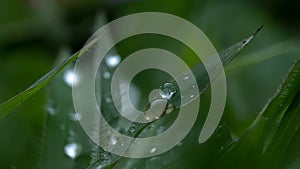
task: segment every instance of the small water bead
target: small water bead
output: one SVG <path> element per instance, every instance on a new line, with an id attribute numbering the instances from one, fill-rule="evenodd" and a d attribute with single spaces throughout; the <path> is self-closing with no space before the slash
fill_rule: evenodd
<path id="1" fill-rule="evenodd" d="M 103 76 L 105 79 L 109 79 L 111 76 L 112 75 L 108 72 L 104 72 L 103 75 Z"/>
<path id="2" fill-rule="evenodd" d="M 170 99 L 176 92 L 176 86 L 174 84 L 167 82 L 168 83 L 164 83 L 160 88 L 160 94 L 162 98 L 166 99 Z"/>
<path id="3" fill-rule="evenodd" d="M 56 115 L 56 112 L 54 108 L 52 107 L 47 107 L 47 111 L 49 115 Z"/>
<path id="4" fill-rule="evenodd" d="M 157 149 L 158 148 L 154 147 L 150 149 L 150 153 L 155 153 Z"/>
<path id="5" fill-rule="evenodd" d="M 78 158 L 82 151 L 82 147 L 81 144 L 74 142 L 70 143 L 69 142 L 66 146 L 65 144 L 64 151 L 65 155 L 70 158 L 73 159 L 74 159 Z"/>
<path id="6" fill-rule="evenodd" d="M 111 103 L 112 101 L 112 99 L 110 97 L 106 97 L 105 99 L 106 103 Z"/>
<path id="7" fill-rule="evenodd" d="M 136 130 L 136 126 L 133 124 L 129 129 L 130 134 L 131 133 L 134 133 Z"/>
<path id="8" fill-rule="evenodd" d="M 64 74 L 63 78 L 65 83 L 69 86 L 72 87 L 72 86 L 77 84 L 79 80 L 78 76 L 75 74 L 73 70 L 67 70 Z"/>
<path id="9" fill-rule="evenodd" d="M 75 136 L 76 135 L 75 131 L 71 130 L 69 130 L 68 134 L 71 136 Z"/>
<path id="10" fill-rule="evenodd" d="M 165 127 L 163 126 L 159 126 L 159 127 L 156 132 L 158 133 L 156 134 L 160 134 L 164 132 L 165 131 Z"/>
<path id="11" fill-rule="evenodd" d="M 76 113 L 74 112 L 75 113 L 70 113 L 69 116 L 72 121 L 77 121 L 81 120 L 82 117 L 81 114 Z"/>
<path id="12" fill-rule="evenodd" d="M 61 123 L 60 128 L 63 132 L 64 130 L 65 132 L 66 128 L 64 124 L 62 124 Z"/>
<path id="13" fill-rule="evenodd" d="M 194 95 L 192 94 L 191 93 L 190 98 L 194 98 Z"/>
<path id="14" fill-rule="evenodd" d="M 121 61 L 121 57 L 118 55 L 108 55 L 106 58 L 106 63 L 109 67 L 113 68 L 117 66 Z"/>
<path id="15" fill-rule="evenodd" d="M 118 143 L 118 139 L 115 137 L 111 137 L 111 140 L 110 141 L 111 145 L 116 145 Z"/>
<path id="16" fill-rule="evenodd" d="M 186 72 L 183 77 L 183 80 L 185 80 L 189 79 L 189 76 Z"/>

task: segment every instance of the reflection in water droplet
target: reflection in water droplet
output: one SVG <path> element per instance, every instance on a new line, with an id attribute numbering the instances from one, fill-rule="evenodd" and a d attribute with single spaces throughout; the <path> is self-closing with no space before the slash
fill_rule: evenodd
<path id="1" fill-rule="evenodd" d="M 76 159 L 81 154 L 82 150 L 82 146 L 78 143 L 72 142 L 74 143 L 67 143 L 69 144 L 65 145 L 64 150 L 65 155 L 72 159 Z"/>
<path id="2" fill-rule="evenodd" d="M 190 95 L 191 98 L 195 98 L 194 97 L 193 93 L 192 95 Z"/>
<path id="3" fill-rule="evenodd" d="M 76 134 L 73 130 L 69 130 L 69 132 L 68 132 L 70 136 L 75 136 Z"/>
<path id="4" fill-rule="evenodd" d="M 121 57 L 118 55 L 108 55 L 106 58 L 106 63 L 109 67 L 113 68 L 117 66 L 120 62 L 121 61 Z"/>
<path id="5" fill-rule="evenodd" d="M 105 79 L 109 79 L 111 76 L 112 75 L 108 72 L 104 72 L 103 76 Z"/>
<path id="6" fill-rule="evenodd" d="M 151 148 L 150 153 L 155 153 L 157 149 L 158 148 L 155 147 Z"/>
<path id="7" fill-rule="evenodd" d="M 176 86 L 174 84 L 167 82 L 168 83 L 164 83 L 160 88 L 160 94 L 162 98 L 166 99 L 170 99 L 176 92 Z"/>

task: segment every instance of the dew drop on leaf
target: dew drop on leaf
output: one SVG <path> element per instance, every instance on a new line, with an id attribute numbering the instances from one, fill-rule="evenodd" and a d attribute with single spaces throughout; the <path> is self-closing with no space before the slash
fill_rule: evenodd
<path id="1" fill-rule="evenodd" d="M 49 115 L 56 115 L 56 112 L 54 108 L 52 107 L 47 107 L 47 111 Z"/>
<path id="2" fill-rule="evenodd" d="M 120 62 L 121 61 L 121 57 L 118 55 L 108 55 L 106 58 L 106 63 L 109 67 L 113 68 L 117 66 Z"/>
<path id="3" fill-rule="evenodd" d="M 73 112 L 69 114 L 70 119 L 73 121 L 77 121 L 81 120 L 82 116 L 80 114 Z"/>
<path id="4" fill-rule="evenodd" d="M 72 86 L 77 84 L 79 80 L 78 76 L 75 74 L 73 70 L 69 69 L 70 70 L 65 71 L 63 78 L 64 82 L 69 86 L 72 87 Z"/>
<path id="5" fill-rule="evenodd" d="M 103 75 L 103 76 L 105 79 L 109 79 L 111 76 L 112 75 L 108 72 L 104 72 Z"/>
<path id="6" fill-rule="evenodd" d="M 155 153 L 157 149 L 158 148 L 154 147 L 150 149 L 150 153 Z"/>
<path id="7" fill-rule="evenodd" d="M 164 83 L 160 88 L 160 94 L 162 98 L 166 99 L 170 99 L 176 92 L 176 86 L 174 84 L 167 82 L 168 83 Z"/>
<path id="8" fill-rule="evenodd" d="M 111 137 L 110 144 L 114 146 L 115 145 L 118 143 L 118 139 L 115 137 Z"/>
<path id="9" fill-rule="evenodd" d="M 64 150 L 65 155 L 70 158 L 73 159 L 74 159 L 78 158 L 82 151 L 82 147 L 81 144 L 74 142 L 70 142 L 72 143 L 67 143 L 69 144 L 65 145 Z"/>

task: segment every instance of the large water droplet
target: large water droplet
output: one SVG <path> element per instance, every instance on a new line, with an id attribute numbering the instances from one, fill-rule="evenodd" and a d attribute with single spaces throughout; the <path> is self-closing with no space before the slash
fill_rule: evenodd
<path id="1" fill-rule="evenodd" d="M 106 58 L 106 63 L 109 67 L 113 68 L 117 66 L 120 62 L 121 61 L 121 57 L 118 55 L 108 55 Z"/>
<path id="2" fill-rule="evenodd" d="M 162 98 L 169 99 L 176 93 L 176 86 L 174 84 L 167 82 L 168 83 L 164 83 L 160 88 L 160 94 Z"/>
<path id="3" fill-rule="evenodd" d="M 73 142 L 71 143 L 67 143 L 69 144 L 65 145 L 64 150 L 65 155 L 68 157 L 72 159 L 76 159 L 81 153 L 82 152 L 82 148 L 81 144 Z"/>
<path id="4" fill-rule="evenodd" d="M 73 70 L 67 70 L 64 74 L 63 78 L 65 82 L 68 86 L 72 87 L 72 86 L 77 84 L 79 80 L 78 76 L 75 74 Z"/>

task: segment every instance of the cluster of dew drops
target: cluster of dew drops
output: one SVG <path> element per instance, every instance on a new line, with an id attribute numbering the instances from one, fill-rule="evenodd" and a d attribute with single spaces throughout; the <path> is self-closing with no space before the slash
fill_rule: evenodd
<path id="1" fill-rule="evenodd" d="M 78 158 L 82 152 L 82 145 L 78 142 L 71 138 L 72 139 L 68 139 L 68 141 L 65 145 L 63 150 L 65 155 L 69 158 L 74 160 Z M 160 94 L 161 98 L 166 99 L 170 99 L 176 92 L 176 88 L 174 84 L 168 82 L 163 84 L 160 88 Z M 63 76 L 63 80 L 66 85 L 70 87 L 71 87 L 77 83 L 79 79 L 78 78 L 73 69 L 68 69 L 64 72 Z M 115 68 L 121 61 L 121 57 L 118 55 L 108 55 L 105 59 L 105 61 L 106 65 L 110 68 Z M 81 119 L 81 115 L 77 113 L 73 112 L 68 114 L 70 120 L 75 122 L 80 120 Z M 46 108 L 49 115 L 54 116 L 56 115 L 56 111 L 54 107 L 50 106 Z M 102 75 L 104 79 L 110 79 L 111 77 L 111 73 L 107 71 L 105 71 Z M 154 147 L 150 149 L 150 153 L 154 153 L 158 150 L 156 149 L 158 148 Z M 110 97 L 106 97 L 108 98 L 104 98 L 107 103 L 111 103 L 112 101 Z M 76 134 L 75 133 L 74 131 L 69 131 L 70 138 L 71 137 Z M 66 128 L 62 123 L 60 126 L 61 131 L 62 130 L 66 130 Z M 112 139 L 112 143 L 113 145 L 117 144 L 117 139 Z M 133 125 L 130 130 L 133 132 L 135 131 L 135 127 Z"/>

